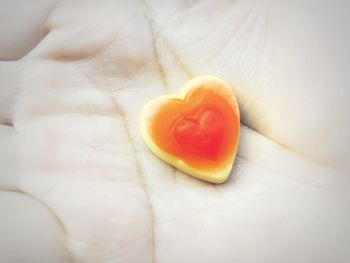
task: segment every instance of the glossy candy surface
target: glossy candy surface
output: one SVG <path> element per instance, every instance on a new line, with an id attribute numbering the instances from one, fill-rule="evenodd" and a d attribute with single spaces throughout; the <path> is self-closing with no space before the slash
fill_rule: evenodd
<path id="1" fill-rule="evenodd" d="M 146 144 L 158 157 L 188 174 L 209 182 L 220 183 L 225 181 L 228 177 L 233 164 L 238 144 L 239 128 L 239 111 L 237 102 L 232 90 L 226 83 L 217 78 L 209 76 L 204 76 L 190 80 L 176 95 L 166 95 L 158 97 L 149 102 L 144 108 L 141 114 L 141 133 Z"/>

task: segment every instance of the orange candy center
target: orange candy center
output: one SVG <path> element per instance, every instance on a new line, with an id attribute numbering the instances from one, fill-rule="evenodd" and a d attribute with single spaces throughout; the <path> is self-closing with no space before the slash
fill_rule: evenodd
<path id="1" fill-rule="evenodd" d="M 150 127 L 151 135 L 155 143 L 164 151 L 194 167 L 199 169 L 212 170 L 219 169 L 230 162 L 237 140 L 239 127 L 238 116 L 234 109 L 227 99 L 218 94 L 214 90 L 210 90 L 199 87 L 190 91 L 184 100 L 178 99 L 170 99 L 164 102 L 151 120 Z"/>
<path id="2" fill-rule="evenodd" d="M 225 119 L 221 112 L 213 108 L 202 107 L 195 115 L 190 117 L 184 116 L 180 116 L 173 127 L 173 133 L 178 143 L 186 150 L 193 153 L 214 161 L 218 160 L 222 146 L 225 125 L 224 124 Z"/>

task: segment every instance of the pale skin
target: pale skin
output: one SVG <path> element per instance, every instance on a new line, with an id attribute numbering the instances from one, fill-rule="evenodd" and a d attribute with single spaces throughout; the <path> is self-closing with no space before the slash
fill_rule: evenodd
<path id="1" fill-rule="evenodd" d="M 350 133 L 346 65 L 345 32 L 334 31 L 342 21 L 342 5 L 335 11 L 324 3 L 318 3 L 318 9 L 311 8 L 312 4 L 305 1 L 222 1 L 177 2 L 151 1 L 63 1 L 53 7 L 42 27 L 46 36 L 20 60 L 13 62 L 0 62 L 0 210 L 0 262 L 154 262 L 161 263 L 184 262 L 347 262 L 350 255 L 350 217 L 349 141 L 346 135 Z M 148 150 L 139 134 L 138 119 L 143 105 L 156 96 L 177 91 L 188 79 L 202 75 L 216 75 L 231 85 L 237 97 L 241 113 L 241 132 L 239 149 L 230 179 L 224 184 L 215 185 L 190 177 L 161 161 Z M 329 23 L 322 17 L 331 13 L 338 18 Z"/>

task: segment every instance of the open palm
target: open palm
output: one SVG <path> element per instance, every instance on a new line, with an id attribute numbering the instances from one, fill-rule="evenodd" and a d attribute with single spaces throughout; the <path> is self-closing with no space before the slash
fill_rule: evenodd
<path id="1" fill-rule="evenodd" d="M 350 133 L 347 100 L 340 82 L 329 88 L 338 70 L 332 60 L 322 53 L 327 47 L 320 32 L 315 32 L 316 24 L 303 28 L 307 17 L 297 5 L 280 4 L 276 1 L 236 1 L 232 3 L 225 1 L 201 1 L 194 3 L 173 3 L 126 1 L 68 1 L 57 4 L 47 22 L 48 35 L 21 61 L 1 64 L 9 92 L 13 99 L 12 108 L 1 109 L 1 120 L 14 126 L 1 126 L 1 189 L 22 192 L 36 201 L 24 201 L 3 191 L 1 205 L 8 207 L 9 201 L 27 209 L 25 216 L 36 220 L 34 231 L 26 230 L 26 240 L 16 240 L 16 229 L 3 227 L 4 258 L 9 262 L 66 262 L 281 262 L 346 262 L 349 256 L 350 228 L 348 224 L 350 201 L 347 155 L 350 149 L 346 134 Z M 203 182 L 186 175 L 161 161 L 148 150 L 142 141 L 138 128 L 139 113 L 146 102 L 158 95 L 176 92 L 188 79 L 200 75 L 216 75 L 231 84 L 240 103 L 242 122 L 239 151 L 230 179 L 225 184 L 215 185 Z M 13 217 L 18 211 L 5 216 L 3 226 L 14 224 Z M 327 107 L 330 101 L 338 101 L 331 107 Z"/>

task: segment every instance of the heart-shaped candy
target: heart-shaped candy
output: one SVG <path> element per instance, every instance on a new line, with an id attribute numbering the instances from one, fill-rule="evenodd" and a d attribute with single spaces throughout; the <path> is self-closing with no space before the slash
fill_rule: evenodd
<path id="1" fill-rule="evenodd" d="M 202 76 L 190 80 L 176 95 L 164 95 L 151 100 L 142 111 L 140 119 L 140 128 L 141 134 L 146 144 L 158 157 L 182 171 L 190 175 L 209 182 L 220 183 L 226 181 L 229 176 L 235 157 L 238 143 L 240 119 L 237 101 L 231 87 L 223 81 L 215 77 L 209 76 Z"/>

